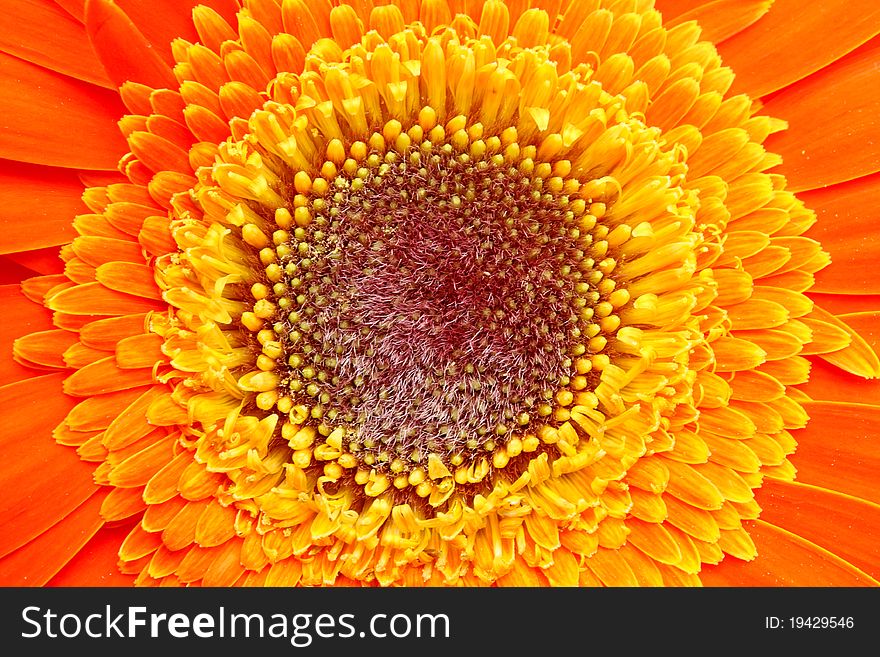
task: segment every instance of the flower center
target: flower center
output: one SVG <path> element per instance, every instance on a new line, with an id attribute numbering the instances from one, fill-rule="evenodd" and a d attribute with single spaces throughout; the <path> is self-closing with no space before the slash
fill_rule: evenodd
<path id="1" fill-rule="evenodd" d="M 608 254 L 608 228 L 598 221 L 606 205 L 584 201 L 585 183 L 572 176 L 569 160 L 541 161 L 534 146 L 519 147 L 515 128 L 484 136 L 483 126 L 460 117 L 440 126 L 428 107 L 406 132 L 398 120 L 390 120 L 366 142 L 330 140 L 320 177 L 287 167 L 271 175 L 289 195 L 274 212 L 267 200 L 254 211 L 275 221 L 272 241 L 252 223 L 242 231 L 265 265 L 265 282 L 253 285 L 254 309 L 242 315 L 242 324 L 256 332 L 262 353 L 256 364 L 267 373 L 244 378 L 245 385 L 268 383 L 256 404 L 266 410 L 276 407 L 290 417 L 286 432 L 293 448 L 309 448 L 317 435 L 332 437 L 340 452 L 371 472 L 405 478 L 433 463 L 435 471 L 461 470 L 460 483 L 481 481 L 491 465 L 503 467 L 520 452 L 537 450 L 548 424 L 569 419 L 567 406 L 596 403 L 582 394 L 596 387 L 611 337 L 621 323 L 614 311 L 630 298 L 608 275 L 617 264 Z"/>
<path id="2" fill-rule="evenodd" d="M 463 137 L 458 149 L 451 143 L 434 144 L 429 138 L 413 145 L 408 134 L 399 134 L 396 148 L 370 151 L 356 169 L 337 175 L 326 198 L 313 205 L 309 226 L 297 228 L 283 250 L 284 290 L 277 303 L 289 310 L 278 331 L 291 368 L 282 383 L 299 403 L 307 404 L 311 418 L 346 428 L 349 445 L 368 464 L 418 462 L 435 452 L 445 461 L 456 455 L 468 461 L 481 450 L 490 451 L 514 429 L 527 430 L 533 418 L 551 415 L 556 394 L 571 382 L 573 362 L 601 297 L 591 259 L 585 255 L 595 223 L 584 202 L 568 198 L 563 189 L 574 182 L 553 175 L 550 165 L 523 158 L 511 163 L 485 154 L 485 141 Z"/>

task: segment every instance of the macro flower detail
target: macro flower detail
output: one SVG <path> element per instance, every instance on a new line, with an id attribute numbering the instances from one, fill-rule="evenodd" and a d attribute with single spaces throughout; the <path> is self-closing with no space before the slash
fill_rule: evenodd
<path id="1" fill-rule="evenodd" d="M 85 211 L 70 213 L 76 234 L 60 241 L 62 270 L 26 258 L 14 261 L 35 273 L 9 302 L 37 321 L 15 333 L 10 353 L 31 374 L 5 386 L 5 401 L 29 405 L 50 394 L 59 400 L 47 418 L 31 418 L 38 447 L 10 475 L 23 481 L 50 458 L 48 477 L 72 478 L 57 511 L 8 504 L 4 518 L 22 525 L 4 545 L 0 574 L 8 579 L 41 540 L 78 535 L 51 554 L 37 581 L 75 582 L 79 557 L 98 549 L 117 571 L 100 577 L 143 585 L 617 586 L 726 584 L 772 577 L 784 545 L 829 582 L 876 585 L 877 560 L 844 544 L 836 555 L 806 520 L 804 538 L 784 525 L 793 504 L 877 516 L 867 473 L 877 458 L 865 439 L 855 436 L 851 453 L 799 438 L 819 418 L 838 418 L 847 408 L 823 395 L 835 377 L 870 397 L 880 364 L 870 342 L 872 314 L 839 317 L 818 303 L 835 284 L 831 257 L 815 237 L 816 213 L 790 187 L 772 146 L 788 125 L 735 86 L 735 75 L 700 26 L 724 47 L 776 15 L 763 3 L 716 3 L 723 21 L 707 10 L 666 21 L 650 0 L 516 3 L 433 0 L 389 4 L 251 0 L 194 7 L 188 37 L 174 38 L 164 60 L 156 25 L 123 1 L 89 0 L 80 14 L 95 52 L 125 106 L 117 174 L 83 173 Z M 815 470 L 822 461 L 840 463 L 854 483 Z M 798 456 L 805 452 L 807 483 L 798 483 Z M 760 95 L 784 87 L 770 76 Z M 861 168 L 830 185 L 875 172 Z"/>

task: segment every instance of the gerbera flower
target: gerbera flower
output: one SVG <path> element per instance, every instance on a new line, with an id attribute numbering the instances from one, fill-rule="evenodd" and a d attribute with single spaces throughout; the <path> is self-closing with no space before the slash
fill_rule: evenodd
<path id="1" fill-rule="evenodd" d="M 876 584 L 877 471 L 878 359 L 873 347 L 879 286 L 871 243 L 879 169 L 875 86 L 880 8 L 875 2 L 710 2 L 631 0 L 318 2 L 263 0 L 188 2 L 32 0 L 9 3 L 0 36 L 4 230 L 3 425 L 0 579 L 5 584 L 529 585 Z"/>

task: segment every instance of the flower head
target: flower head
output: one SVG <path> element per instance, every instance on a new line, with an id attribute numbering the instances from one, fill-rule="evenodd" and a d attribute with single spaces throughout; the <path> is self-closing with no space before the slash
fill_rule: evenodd
<path id="1" fill-rule="evenodd" d="M 810 360 L 868 378 L 880 374 L 880 361 L 861 335 L 806 294 L 831 259 L 809 232 L 817 216 L 791 189 L 769 142 L 787 126 L 747 95 L 730 91 L 735 75 L 695 21 L 665 22 L 652 2 L 484 3 L 469 10 L 446 0 L 381 5 L 253 0 L 222 14 L 224 3 L 193 9 L 196 38 L 172 41 L 170 67 L 125 3 L 95 0 L 85 6 L 85 30 L 129 112 L 118 122 L 128 145 L 118 164 L 126 179 L 90 182 L 82 196 L 89 210 L 72 220 L 78 235 L 60 250 L 65 271 L 27 280 L 23 292 L 53 314 L 54 327 L 29 332 L 14 343 L 15 359 L 25 366 L 71 370 L 7 387 L 24 401 L 62 380 L 67 404 L 52 433 L 33 436 L 67 468 L 75 451 L 95 483 L 72 484 L 78 507 L 55 522 L 121 523 L 112 535 L 120 569 L 139 584 L 398 585 L 683 585 L 723 579 L 785 541 L 822 558 L 830 581 L 875 583 L 876 564 L 859 555 L 834 555 L 763 520 L 759 490 L 778 487 L 783 494 L 768 497 L 781 518 L 790 499 L 829 500 L 795 480 L 797 436 L 816 408 L 820 416 L 843 410 L 810 402 Z M 722 25 L 695 9 L 719 41 L 746 37 L 769 3 L 724 6 Z M 8 560 L 57 529 L 20 534 Z M 763 94 L 777 83 L 770 74 L 756 86 Z M 874 512 L 872 503 L 855 499 L 848 507 Z"/>

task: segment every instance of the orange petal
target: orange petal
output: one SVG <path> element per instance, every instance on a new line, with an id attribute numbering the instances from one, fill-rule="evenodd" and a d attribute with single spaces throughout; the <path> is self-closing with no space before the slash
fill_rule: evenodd
<path id="1" fill-rule="evenodd" d="M 11 456 L 0 471 L 0 484 L 4 491 L 0 505 L 0 516 L 4 529 L 0 539 L 0 554 L 7 554 L 31 540 L 62 519 L 97 490 L 92 478 L 92 467 L 79 459 L 74 451 L 57 444 L 52 437 L 52 429 L 63 420 L 74 401 L 61 393 L 62 374 L 52 374 L 0 387 L 0 420 L 7 429 L 0 437 L 0 448 Z"/>
<path id="2" fill-rule="evenodd" d="M 62 520 L 27 544 L 8 555 L 0 559 L 0 583 L 5 586 L 43 586 L 78 554 L 103 525 L 99 510 L 104 496 L 103 492 L 96 492 Z"/>
<path id="3" fill-rule="evenodd" d="M 0 24 L 0 50 L 51 70 L 94 84 L 110 88 L 112 85 L 90 46 L 82 23 L 54 3 L 43 0 L 19 0 L 4 7 L 4 19 Z"/>
<path id="4" fill-rule="evenodd" d="M 708 3 L 707 0 L 655 0 L 654 4 L 655 8 L 661 12 L 665 23 L 670 22 L 674 18 Z"/>
<path id="5" fill-rule="evenodd" d="M 880 89 L 876 84 L 876 64 L 880 50 L 880 39 L 874 39 L 847 56 L 805 80 L 781 92 L 768 100 L 762 112 L 789 122 L 789 129 L 769 136 L 765 144 L 767 150 L 781 155 L 784 162 L 777 170 L 786 176 L 790 191 L 801 191 L 847 181 L 880 171 L 880 140 L 876 139 L 875 117 L 880 110 Z M 880 25 L 880 3 L 869 0 L 875 24 Z M 823 33 L 821 42 L 831 42 L 832 37 Z M 849 21 L 836 20 L 833 25 L 846 25 Z M 798 55 L 809 52 L 814 48 L 807 46 Z M 846 126 L 844 130 L 831 129 L 833 126 Z M 843 10 L 849 15 L 852 10 L 848 7 Z M 811 10 L 802 15 L 813 15 Z M 816 117 L 825 117 L 821 122 Z"/>
<path id="6" fill-rule="evenodd" d="M 119 158 L 127 151 L 125 141 L 116 126 L 116 122 L 125 110 L 116 94 L 73 79 L 0 52 L 0 87 L 5 91 L 0 98 L 0 125 L 6 126 L 0 134 L 0 157 L 32 163 L 71 168 L 94 169 L 115 169 Z"/>
<path id="7" fill-rule="evenodd" d="M 760 490 L 758 501 L 763 509 L 761 519 L 783 528 L 834 553 L 875 578 L 880 577 L 880 553 L 876 548 L 876 537 L 880 528 L 880 505 L 839 493 L 800 482 L 788 482 L 766 479 Z"/>
<path id="8" fill-rule="evenodd" d="M 696 20 L 702 29 L 701 38 L 717 44 L 740 32 L 757 21 L 766 14 L 774 0 L 714 0 L 685 11 L 671 20 L 665 21 L 666 26 L 671 27 L 692 20 Z M 660 5 L 661 12 L 664 5 Z"/>
<path id="9" fill-rule="evenodd" d="M 875 352 L 861 336 L 840 318 L 826 311 L 817 305 L 808 317 L 814 320 L 819 320 L 811 325 L 815 341 L 820 339 L 818 326 L 830 325 L 830 329 L 849 334 L 850 344 L 844 348 L 828 353 L 819 354 L 821 358 L 851 373 L 868 378 L 875 378 L 880 377 L 880 359 Z"/>
<path id="10" fill-rule="evenodd" d="M 169 64 L 173 64 L 170 45 L 172 40 L 179 37 L 193 42 L 199 39 L 192 20 L 192 8 L 197 5 L 204 5 L 213 9 L 219 14 L 233 27 L 237 24 L 236 15 L 240 7 L 236 0 L 156 0 L 146 3 L 141 0 L 116 0 L 115 4 L 119 6 L 137 27 L 147 40 Z"/>
<path id="11" fill-rule="evenodd" d="M 141 442 L 134 445 L 131 451 L 138 448 L 142 443 L 147 443 L 146 446 L 113 467 L 109 475 L 109 480 L 112 485 L 124 487 L 139 487 L 145 485 L 153 476 L 170 462 L 174 455 L 174 447 L 176 443 L 177 437 L 173 435 L 163 435 L 161 429 L 145 438 Z"/>
<path id="12" fill-rule="evenodd" d="M 57 274 L 62 272 L 64 268 L 64 264 L 59 255 L 59 249 L 56 247 L 50 247 L 31 251 L 16 253 L 11 253 L 4 256 L 4 260 L 9 260 L 40 274 Z"/>
<path id="13" fill-rule="evenodd" d="M 880 405 L 880 379 L 867 380 L 844 371 L 834 365 L 815 357 L 812 361 L 808 382 L 798 388 L 817 401 L 838 401 L 847 402 L 855 400 L 861 403 Z"/>
<path id="14" fill-rule="evenodd" d="M 61 7 L 80 22 L 84 22 L 84 17 L 85 9 L 84 7 L 86 0 L 54 0 L 55 3 Z"/>
<path id="15" fill-rule="evenodd" d="M 721 44 L 719 48 L 724 64 L 732 68 L 736 75 L 731 91 L 735 93 L 747 93 L 753 97 L 762 96 L 791 84 L 827 66 L 867 41 L 880 32 L 880 5 L 874 0 L 824 0 L 805 8 L 802 0 L 775 0 L 769 11 L 760 21 Z"/>
<path id="16" fill-rule="evenodd" d="M 212 500 L 199 518 L 195 530 L 195 542 L 202 547 L 213 547 L 223 544 L 235 535 L 235 521 L 237 510 L 234 506 L 222 506 L 219 502 Z"/>
<path id="17" fill-rule="evenodd" d="M 161 301 L 161 292 L 156 284 L 152 268 L 146 265 L 126 262 L 109 262 L 99 266 L 96 272 L 97 281 L 102 283 L 105 287 L 132 295 Z"/>
<path id="18" fill-rule="evenodd" d="M 64 381 L 64 389 L 67 394 L 78 396 L 88 396 L 142 386 L 153 382 L 152 368 L 130 369 L 120 369 L 115 362 L 115 358 L 111 356 L 92 363 L 76 371 Z"/>
<path id="19" fill-rule="evenodd" d="M 880 194 L 880 174 L 875 174 L 830 187 L 802 192 L 799 196 L 808 207 L 816 211 L 819 220 L 805 235 L 819 241 L 831 255 L 831 265 L 815 273 L 815 283 L 810 291 L 843 294 L 880 294 L 880 268 L 875 266 L 880 254 L 880 248 L 876 247 L 876 230 L 880 217 L 880 208 L 875 200 Z"/>
<path id="20" fill-rule="evenodd" d="M 47 303 L 48 307 L 57 311 L 74 315 L 126 315 L 137 314 L 153 310 L 160 310 L 163 305 L 156 302 L 150 302 L 145 299 L 107 289 L 99 283 L 92 283 L 84 285 L 79 285 L 65 290 L 53 296 Z"/>
<path id="21" fill-rule="evenodd" d="M 129 403 L 124 408 L 120 408 L 116 414 L 109 423 L 103 437 L 103 443 L 109 450 L 118 450 L 134 443 L 148 435 L 154 428 L 146 421 L 146 411 L 152 401 L 159 396 L 168 392 L 164 386 L 153 386 L 146 389 L 134 399 L 126 398 Z"/>
<path id="22" fill-rule="evenodd" d="M 240 562 L 241 541 L 237 539 L 230 541 L 213 551 L 213 561 L 205 573 L 202 584 L 209 587 L 231 587 L 245 571 Z"/>
<path id="23" fill-rule="evenodd" d="M 170 67 L 153 48 L 129 17 L 110 0 L 90 0 L 86 5 L 85 23 L 89 38 L 108 75 L 118 87 L 127 81 L 132 81 L 156 87 L 175 87 L 176 81 Z"/>
<path id="24" fill-rule="evenodd" d="M 0 321 L 0 349 L 6 356 L 0 360 L 0 385 L 4 385 L 12 382 L 30 378 L 38 374 L 33 369 L 25 367 L 13 361 L 9 356 L 12 351 L 13 342 L 22 335 L 32 332 L 48 330 L 53 328 L 50 315 L 44 308 L 25 297 L 22 293 L 18 285 L 2 285 L 0 289 L 0 304 L 7 317 L 14 317 L 15 321 Z"/>
<path id="25" fill-rule="evenodd" d="M 140 516 L 147 506 L 142 497 L 143 489 L 139 487 L 134 488 L 112 488 L 104 500 L 100 512 L 101 516 L 108 522 L 117 522 L 131 517 L 135 515 Z"/>
<path id="26" fill-rule="evenodd" d="M 796 454 L 790 459 L 797 469 L 799 481 L 880 503 L 880 490 L 877 485 L 876 473 L 880 467 L 880 442 L 876 441 L 877 429 L 880 424 L 880 407 L 856 403 L 832 402 L 806 402 L 802 405 L 811 418 L 805 428 L 791 432 L 798 444 Z"/>
<path id="27" fill-rule="evenodd" d="M 127 524 L 116 527 L 102 527 L 94 536 L 46 585 L 54 587 L 114 587 L 131 586 L 134 580 L 133 576 L 121 574 L 117 566 L 119 546 L 132 528 Z"/>
<path id="28" fill-rule="evenodd" d="M 759 520 L 743 523 L 757 548 L 758 557 L 747 563 L 727 556 L 720 565 L 704 567 L 700 576 L 705 586 L 867 586 L 879 584 L 874 579 L 843 559 L 812 543 L 770 523 Z"/>
<path id="29" fill-rule="evenodd" d="M 42 331 L 28 334 L 17 339 L 13 347 L 13 352 L 16 359 L 26 365 L 34 364 L 47 367 L 63 369 L 67 367 L 63 355 L 66 350 L 73 345 L 78 343 L 78 337 L 76 333 L 57 329 L 56 330 Z"/>
<path id="30" fill-rule="evenodd" d="M 68 414 L 65 420 L 65 425 L 71 429 L 80 432 L 104 430 L 110 426 L 113 421 L 137 399 L 139 395 L 143 394 L 143 390 L 131 389 L 86 398 L 78 403 Z"/>
<path id="31" fill-rule="evenodd" d="M 92 322 L 85 325 L 80 332 L 80 339 L 84 344 L 93 348 L 108 350 L 114 350 L 119 341 L 129 336 L 141 334 L 146 330 L 145 325 L 147 313 L 132 315 L 125 315 Z"/>

